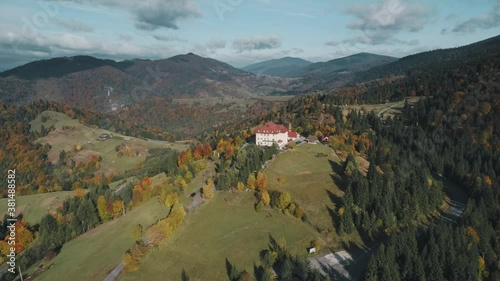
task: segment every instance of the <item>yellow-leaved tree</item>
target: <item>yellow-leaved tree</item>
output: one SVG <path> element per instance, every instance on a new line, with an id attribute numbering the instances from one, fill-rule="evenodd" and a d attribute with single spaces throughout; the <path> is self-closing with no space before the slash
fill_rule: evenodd
<path id="1" fill-rule="evenodd" d="M 262 190 L 260 193 L 260 197 L 263 204 L 265 205 L 269 205 L 270 203 L 270 196 L 267 190 Z"/>
<path id="2" fill-rule="evenodd" d="M 211 199 L 214 195 L 215 191 L 214 190 L 214 184 L 213 179 L 209 179 L 203 187 L 203 197 L 206 199 Z"/>
<path id="3" fill-rule="evenodd" d="M 245 186 L 243 182 L 239 181 L 238 181 L 237 185 L 237 189 L 241 191 L 243 191 L 245 188 Z"/>
<path id="4" fill-rule="evenodd" d="M 253 190 L 255 189 L 256 185 L 256 180 L 254 175 L 252 174 L 250 174 L 247 179 L 247 187 Z"/>
<path id="5" fill-rule="evenodd" d="M 109 220 L 110 217 L 106 205 L 107 207 L 107 203 L 104 195 L 100 195 L 97 201 L 97 205 L 98 213 L 102 221 L 106 221 Z"/>
<path id="6" fill-rule="evenodd" d="M 177 193 L 175 192 L 171 193 L 169 193 L 166 198 L 165 203 L 166 207 L 168 208 L 172 208 L 175 203 L 179 202 L 179 197 Z"/>

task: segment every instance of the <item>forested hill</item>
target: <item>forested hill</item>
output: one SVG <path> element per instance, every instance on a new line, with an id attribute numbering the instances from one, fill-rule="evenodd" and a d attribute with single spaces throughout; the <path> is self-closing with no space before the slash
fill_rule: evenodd
<path id="1" fill-rule="evenodd" d="M 445 69 L 458 63 L 479 58 L 496 57 L 500 55 L 500 36 L 496 36 L 473 44 L 461 47 L 448 49 L 442 49 L 430 51 L 408 56 L 391 63 L 373 68 L 358 74 L 355 80 L 358 81 L 367 81 L 382 78 L 391 75 L 397 75 L 406 74 L 407 72 L 424 71 L 430 69 Z"/>
<path id="2" fill-rule="evenodd" d="M 459 68 L 450 70 L 442 76 L 434 77 L 437 81 L 443 81 L 441 85 L 428 89 L 432 95 L 414 106 L 406 106 L 401 117 L 384 124 L 375 118 L 372 126 L 377 133 L 413 151 L 414 156 L 425 161 L 434 172 L 442 174 L 459 185 L 466 191 L 470 199 L 463 218 L 455 227 L 436 226 L 421 234 L 408 231 L 396 235 L 381 248 L 370 263 L 365 280 L 478 280 L 498 280 L 499 272 L 498 234 L 500 214 L 498 207 L 500 203 L 500 95 L 498 67 L 500 58 L 491 60 L 478 60 L 466 63 Z"/>
<path id="3" fill-rule="evenodd" d="M 343 215 L 340 219 L 339 230 L 348 233 L 358 229 L 369 241 L 373 237 L 392 236 L 376 253 L 366 272 L 366 280 L 499 280 L 499 261 L 500 183 L 500 57 L 494 53 L 482 56 L 477 53 L 467 59 L 451 61 L 438 69 L 432 68 L 411 72 L 403 78 L 371 88 L 356 96 L 318 95 L 297 98 L 280 111 L 268 113 L 260 119 L 293 124 L 302 135 L 330 136 L 329 144 L 335 149 L 366 157 L 371 164 L 366 177 L 355 173 L 356 159 L 348 156 L 344 166 L 351 174 L 346 194 L 342 199 Z M 426 231 L 416 232 L 415 221 L 438 204 L 435 200 L 442 196 L 431 175 L 440 174 L 455 183 L 467 193 L 470 199 L 463 217 L 452 226 L 432 226 Z M 382 121 L 374 114 L 363 115 L 352 111 L 346 117 L 338 105 L 349 103 L 361 104 L 387 99 L 400 101 L 409 95 L 425 96 L 416 105 L 407 104 L 399 116 Z M 496 40 L 486 42 L 485 50 L 495 44 Z"/>
<path id="4" fill-rule="evenodd" d="M 62 77 L 69 74 L 82 71 L 94 69 L 105 66 L 109 66 L 114 68 L 121 69 L 133 63 L 131 61 L 127 61 L 119 63 L 115 61 L 95 58 L 90 56 L 75 56 L 73 57 L 65 57 L 36 61 L 0 73 L 0 77 L 7 77 L 12 76 L 23 79 L 27 79 L 27 80 L 53 77 L 54 78 Z"/>
<path id="5" fill-rule="evenodd" d="M 0 73 L 0 100 L 6 102 L 30 102 L 40 98 L 66 103 L 83 108 L 96 110 L 101 112 L 117 110 L 106 101 L 110 96 L 118 107 L 129 105 L 156 97 L 179 97 L 188 98 L 211 97 L 237 97 L 242 98 L 289 91 L 303 86 L 297 81 L 283 78 L 269 77 L 261 77 L 235 68 L 222 62 L 190 53 L 160 60 L 137 60 L 118 62 L 110 60 L 103 60 L 87 56 L 66 57 L 37 61 Z"/>
<path id="6" fill-rule="evenodd" d="M 83 176 L 75 173 L 70 177 L 65 177 L 53 174 L 54 166 L 48 160 L 47 154 L 51 148 L 48 144 L 44 145 L 34 142 L 39 138 L 48 134 L 53 128 L 42 127 L 41 131 L 32 131 L 30 123 L 43 111 L 49 110 L 63 113 L 89 126 L 105 129 L 131 136 L 174 141 L 175 138 L 173 134 L 136 125 L 127 121 L 123 121 L 113 117 L 82 110 L 69 106 L 46 101 L 37 101 L 30 105 L 24 106 L 17 106 L 0 103 L 0 145 L 0 171 L 7 171 L 7 169 L 16 169 L 19 175 L 16 179 L 19 195 L 36 193 L 39 186 L 45 186 L 48 190 L 57 184 L 62 186 L 64 190 L 70 190 L 73 182 L 78 180 L 83 182 Z M 5 196 L 7 188 L 0 190 Z"/>

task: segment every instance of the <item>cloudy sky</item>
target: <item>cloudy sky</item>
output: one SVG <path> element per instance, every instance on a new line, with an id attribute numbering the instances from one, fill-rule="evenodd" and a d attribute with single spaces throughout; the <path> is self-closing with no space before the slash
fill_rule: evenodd
<path id="1" fill-rule="evenodd" d="M 369 52 L 400 57 L 431 49 L 461 46 L 500 34 L 500 0 L 353 0 L 349 1 L 337 0 L 1 0 L 0 5 L 0 71 L 34 60 L 62 56 L 85 54 L 120 60 L 135 58 L 159 59 L 190 52 L 224 61 L 238 67 L 263 60 L 288 56 L 300 57 L 313 61 L 324 61 L 361 52 Z"/>

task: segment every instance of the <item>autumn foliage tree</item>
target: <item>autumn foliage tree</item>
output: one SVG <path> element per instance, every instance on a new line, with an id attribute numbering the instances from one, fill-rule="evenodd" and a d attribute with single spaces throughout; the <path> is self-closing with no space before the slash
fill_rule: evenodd
<path id="1" fill-rule="evenodd" d="M 117 200 L 112 203 L 113 211 L 113 217 L 115 218 L 119 216 L 123 213 L 123 207 L 124 209 L 123 201 L 121 200 Z"/>
<path id="2" fill-rule="evenodd" d="M 247 179 L 247 187 L 253 190 L 256 188 L 256 179 L 254 175 L 252 174 L 250 174 Z"/>
<path id="3" fill-rule="evenodd" d="M 269 193 L 266 189 L 262 189 L 264 190 L 260 191 L 260 199 L 264 206 L 265 205 L 269 205 L 270 203 L 270 197 Z"/>
<path id="4" fill-rule="evenodd" d="M 141 224 L 138 224 L 134 226 L 132 230 L 132 236 L 136 242 L 142 239 L 143 232 L 143 228 Z"/>
<path id="5" fill-rule="evenodd" d="M 211 199 L 214 195 L 215 193 L 214 188 L 214 184 L 213 179 L 209 179 L 204 185 L 202 189 L 203 193 L 203 197 L 206 199 Z"/>
<path id="6" fill-rule="evenodd" d="M 106 199 L 104 195 L 99 196 L 99 197 L 97 201 L 97 205 L 98 213 L 102 221 L 106 221 L 109 220 L 110 216 L 110 215 L 107 209 L 107 203 Z"/>
<path id="7" fill-rule="evenodd" d="M 256 189 L 259 191 L 265 190 L 267 187 L 267 178 L 265 174 L 261 172 L 259 172 L 256 179 L 255 184 Z"/>
<path id="8" fill-rule="evenodd" d="M 177 193 L 175 192 L 171 193 L 169 193 L 166 198 L 165 203 L 165 204 L 167 208 L 172 208 L 174 205 L 175 204 L 179 202 L 179 197 Z"/>
<path id="9" fill-rule="evenodd" d="M 15 240 L 15 244 L 9 244 L 10 239 L 11 235 L 7 235 L 3 241 L 0 241 L 0 250 L 1 256 L 0 261 L 10 253 L 10 249 L 11 247 L 15 249 L 15 253 L 18 254 L 22 252 L 33 242 L 34 238 L 33 234 L 29 228 L 28 222 L 24 220 L 20 220 L 15 223 Z"/>

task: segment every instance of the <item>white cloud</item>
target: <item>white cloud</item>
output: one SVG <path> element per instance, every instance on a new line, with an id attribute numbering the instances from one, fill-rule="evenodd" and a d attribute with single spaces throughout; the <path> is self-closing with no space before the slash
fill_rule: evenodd
<path id="1" fill-rule="evenodd" d="M 153 37 L 155 39 L 159 41 L 170 42 L 186 42 L 188 41 L 177 36 L 169 35 L 154 34 Z"/>
<path id="2" fill-rule="evenodd" d="M 143 30 L 155 30 L 160 28 L 175 29 L 179 29 L 178 21 L 182 20 L 193 19 L 201 16 L 201 12 L 193 0 L 142 0 L 138 1 L 134 0 L 58 0 L 61 2 L 73 2 L 84 5 L 101 5 L 114 7 L 124 9 L 130 12 L 133 16 L 136 22 L 135 23 L 136 28 Z M 48 1 L 55 1 L 53 0 L 45 0 Z"/>
<path id="3" fill-rule="evenodd" d="M 357 4 L 350 7 L 347 12 L 356 18 L 346 26 L 350 29 L 361 31 L 361 35 L 344 40 L 345 43 L 354 44 L 358 43 L 362 44 L 373 45 L 390 44 L 415 45 L 415 40 L 406 41 L 397 39 L 397 35 L 403 32 L 417 32 L 423 29 L 426 24 L 433 18 L 434 12 L 422 3 L 411 3 L 410 1 L 396 0 L 382 0 L 375 4 L 367 5 L 363 5 Z"/>
<path id="4" fill-rule="evenodd" d="M 211 40 L 205 44 L 206 47 L 211 50 L 223 49 L 227 46 L 225 45 L 227 44 L 225 40 Z"/>
<path id="5" fill-rule="evenodd" d="M 69 33 L 38 33 L 36 32 L 27 34 L 17 27 L 2 25 L 0 23 L 0 29 L 11 31 L 6 33 L 0 33 L 0 58 L 6 57 L 10 58 L 7 62 L 3 61 L 0 68 L 5 69 L 34 60 L 63 56 L 72 56 L 77 54 L 86 55 L 91 55 L 106 58 L 124 59 L 141 58 L 148 58 L 155 59 L 166 58 L 180 53 L 183 51 L 163 44 L 141 44 L 134 41 L 122 41 L 102 40 L 81 34 Z"/>
<path id="6" fill-rule="evenodd" d="M 84 23 L 73 20 L 65 20 L 56 18 L 52 18 L 51 21 L 54 25 L 58 26 L 71 31 L 76 32 L 92 32 L 94 29 L 90 26 Z"/>
<path id="7" fill-rule="evenodd" d="M 494 28 L 500 26 L 500 0 L 497 0 L 494 4 L 493 9 L 489 13 L 482 15 L 477 16 L 465 21 L 458 24 L 452 29 L 453 32 L 460 33 L 472 33 L 476 31 L 476 29 L 489 29 Z"/>
<path id="8" fill-rule="evenodd" d="M 270 36 L 266 37 L 256 37 L 237 39 L 233 41 L 233 48 L 237 50 L 238 53 L 246 52 L 250 52 L 255 50 L 276 49 L 281 46 L 281 38 L 274 36 Z"/>

